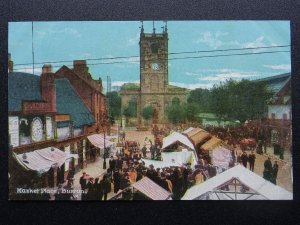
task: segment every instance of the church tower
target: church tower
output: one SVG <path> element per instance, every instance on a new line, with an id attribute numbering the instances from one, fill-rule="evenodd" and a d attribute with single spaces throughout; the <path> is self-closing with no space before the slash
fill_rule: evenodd
<path id="1" fill-rule="evenodd" d="M 163 122 L 164 118 L 165 102 L 165 95 L 168 91 L 168 41 L 167 24 L 163 27 L 162 33 L 157 33 L 153 23 L 153 33 L 144 33 L 144 29 L 142 24 L 139 43 L 140 47 L 140 95 L 139 114 L 141 120 L 143 109 L 145 106 L 151 105 L 154 111 L 153 116 L 153 122 Z"/>
<path id="2" fill-rule="evenodd" d="M 144 33 L 144 29 L 142 25 L 140 36 L 140 43 L 139 41 L 140 49 L 140 71 L 141 93 L 165 93 L 168 83 L 168 39 L 167 26 L 163 27 L 163 33 L 156 33 L 156 30 L 153 24 L 153 33 Z"/>

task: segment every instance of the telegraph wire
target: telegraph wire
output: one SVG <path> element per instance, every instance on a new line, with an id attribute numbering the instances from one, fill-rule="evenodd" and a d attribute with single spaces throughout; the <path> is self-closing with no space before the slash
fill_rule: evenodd
<path id="1" fill-rule="evenodd" d="M 209 50 L 201 50 L 195 51 L 177 52 L 167 54 L 170 55 L 189 54 L 204 53 L 223 52 L 230 51 L 234 51 L 253 50 L 262 49 L 279 48 L 283 48 L 292 46 L 290 45 L 276 45 L 278 46 L 273 45 L 273 46 L 252 47 L 244 48 L 235 48 L 229 49 Z M 91 58 L 84 59 L 84 60 L 89 61 L 106 60 L 123 59 L 127 59 L 138 58 L 141 56 L 137 55 L 139 56 L 123 56 L 111 57 Z M 62 60 L 60 61 L 50 61 L 35 63 L 33 64 L 50 64 L 63 63 L 74 62 L 70 60 Z M 31 65 L 31 63 L 24 63 L 20 64 L 16 64 L 13 66 L 18 66 Z M 144 56 L 148 56 L 150 55 L 146 55 Z"/>
<path id="2" fill-rule="evenodd" d="M 266 52 L 261 52 L 243 53 L 226 54 L 214 55 L 195 56 L 187 56 L 183 57 L 171 58 L 168 59 L 169 61 L 174 60 L 193 59 L 208 58 L 226 57 L 233 56 L 238 56 L 257 55 L 266 54 L 283 53 L 287 53 L 291 51 L 264 51 Z M 132 60 L 128 61 L 121 61 L 107 62 L 89 63 L 88 66 L 102 65 L 109 64 L 113 64 L 132 63 L 138 63 L 141 61 L 139 60 Z M 21 68 L 15 69 L 16 71 L 21 70 L 28 69 L 30 68 Z M 144 60 L 147 61 L 154 61 L 152 60 Z M 73 66 L 71 65 L 64 65 L 67 66 Z M 38 68 L 43 68 L 41 67 L 35 67 Z M 56 67 L 55 65 L 54 67 Z"/>

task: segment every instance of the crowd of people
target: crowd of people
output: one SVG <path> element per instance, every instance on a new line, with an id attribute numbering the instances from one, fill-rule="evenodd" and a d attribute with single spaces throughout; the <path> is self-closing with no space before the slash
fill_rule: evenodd
<path id="1" fill-rule="evenodd" d="M 174 167 L 154 168 L 153 164 L 147 167 L 141 159 L 146 158 L 158 161 L 161 157 L 161 143 L 157 143 L 146 137 L 143 143 L 128 142 L 121 151 L 110 157 L 109 162 L 109 167 L 104 176 L 93 178 L 84 172 L 80 178 L 80 184 L 82 192 L 81 200 L 107 200 L 109 193 L 113 192 L 115 197 L 120 194 L 124 200 L 132 198 L 132 194 L 128 188 L 132 184 L 140 180 L 144 177 L 147 177 L 163 188 L 171 193 L 172 199 L 181 199 L 187 189 L 194 185 L 202 182 L 211 177 L 215 176 L 217 173 L 216 167 L 212 165 L 210 159 L 203 155 L 199 156 L 198 164 L 192 169 L 190 163 L 182 166 Z M 232 167 L 236 163 L 238 163 L 254 172 L 256 157 L 254 150 L 247 154 L 246 150 L 238 154 L 235 150 L 233 152 L 233 163 L 228 167 Z M 276 160 L 273 166 L 269 158 L 264 164 L 264 168 L 263 177 L 275 184 L 278 171 L 278 165 Z M 216 128 L 208 131 L 217 136 L 228 140 L 228 135 L 232 138 L 238 131 L 233 129 L 225 130 L 222 128 Z M 161 128 L 154 127 L 153 132 L 156 135 L 166 135 L 174 129 L 166 126 Z M 177 127 L 177 131 L 183 132 L 187 127 Z M 239 147 L 231 143 L 234 150 Z M 243 135 L 255 134 L 250 129 L 249 133 Z M 69 182 L 65 188 L 72 188 Z M 65 196 L 63 198 L 72 199 L 72 196 Z"/>
<path id="2" fill-rule="evenodd" d="M 85 173 L 83 173 L 80 179 L 80 184 L 83 191 L 81 199 L 84 200 L 107 200 L 108 193 L 113 192 L 116 194 L 122 192 L 124 199 L 132 197 L 128 191 L 123 191 L 132 184 L 140 180 L 144 177 L 147 177 L 172 194 L 172 199 L 181 199 L 181 198 L 188 188 L 197 183 L 203 182 L 206 177 L 204 171 L 210 166 L 196 168 L 196 170 L 192 170 L 191 165 L 189 164 L 179 167 L 172 167 L 156 168 L 156 170 L 152 164 L 148 168 L 142 160 L 140 152 L 135 153 L 129 156 L 122 151 L 115 156 L 111 156 L 109 163 L 109 168 L 99 183 L 99 178 L 94 179 Z"/>

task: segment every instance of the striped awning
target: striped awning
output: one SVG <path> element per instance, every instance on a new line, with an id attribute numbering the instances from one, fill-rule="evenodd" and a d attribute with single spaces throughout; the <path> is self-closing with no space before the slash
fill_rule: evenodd
<path id="1" fill-rule="evenodd" d="M 211 134 L 205 131 L 200 131 L 194 135 L 190 137 L 191 141 L 193 142 L 195 146 L 203 141 L 208 138 L 211 137 Z"/>
<path id="2" fill-rule="evenodd" d="M 144 194 L 148 197 L 153 200 L 167 200 L 171 198 L 170 195 L 170 193 L 160 186 L 147 177 L 145 177 L 133 184 L 132 185 L 133 187 Z"/>
<path id="3" fill-rule="evenodd" d="M 211 138 L 211 139 L 204 143 L 204 144 L 200 147 L 204 150 L 208 151 L 213 149 L 220 145 L 222 143 L 221 139 L 214 137 Z"/>
<path id="4" fill-rule="evenodd" d="M 113 142 L 110 141 L 105 138 L 105 144 L 104 141 L 104 135 L 102 134 L 95 134 L 91 135 L 87 137 L 88 139 L 91 143 L 92 144 L 96 147 L 102 149 L 104 148 L 104 143 L 105 145 L 105 147 L 109 147 L 109 146 L 113 145 Z"/>
<path id="5" fill-rule="evenodd" d="M 25 169 L 30 170 L 38 171 L 42 173 L 49 171 L 52 166 L 62 166 L 66 161 L 67 160 L 73 157 L 74 158 L 78 158 L 78 155 L 74 154 L 70 154 L 66 152 L 64 152 L 54 147 L 48 147 L 43 149 L 42 149 L 24 153 L 22 154 L 15 154 L 15 157 L 17 160 Z"/>

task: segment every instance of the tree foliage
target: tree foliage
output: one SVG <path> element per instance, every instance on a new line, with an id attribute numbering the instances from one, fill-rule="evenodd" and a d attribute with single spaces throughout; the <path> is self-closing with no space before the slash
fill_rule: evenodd
<path id="1" fill-rule="evenodd" d="M 178 98 L 173 98 L 171 105 L 168 106 L 166 110 L 167 116 L 169 121 L 175 124 L 181 123 L 185 122 L 186 118 L 186 105 L 184 104 L 180 104 L 180 102 Z"/>
<path id="2" fill-rule="evenodd" d="M 273 94 L 268 88 L 266 83 L 262 82 L 253 81 L 247 80 L 236 81 L 232 80 L 228 80 L 220 85 L 214 87 L 211 91 L 211 111 L 217 115 L 220 119 L 238 120 L 241 122 L 248 120 L 256 119 L 264 117 L 267 110 L 267 101 Z"/>
<path id="3" fill-rule="evenodd" d="M 111 100 L 110 101 L 110 111 L 111 117 L 116 118 L 120 117 L 121 115 L 121 98 L 118 94 L 118 92 L 114 91 L 112 92 L 107 93 L 107 99 Z"/>
<path id="4" fill-rule="evenodd" d="M 152 118 L 153 114 L 153 107 L 150 105 L 146 106 L 144 109 L 143 107 L 143 111 L 142 115 L 145 120 L 150 120 L 148 119 Z"/>
<path id="5" fill-rule="evenodd" d="M 267 101 L 273 94 L 268 88 L 267 84 L 265 82 L 261 82 L 246 80 L 236 81 L 231 79 L 216 86 L 209 90 L 199 88 L 191 91 L 187 100 L 188 103 L 187 108 L 187 120 L 192 121 L 197 120 L 196 116 L 200 113 L 208 112 L 216 115 L 221 120 L 237 120 L 242 121 L 256 119 L 264 117 L 267 110 Z"/>
<path id="6" fill-rule="evenodd" d="M 124 116 L 128 118 L 131 117 L 137 117 L 137 100 L 135 99 L 133 99 L 128 102 L 128 106 L 124 109 L 123 114 Z"/>

